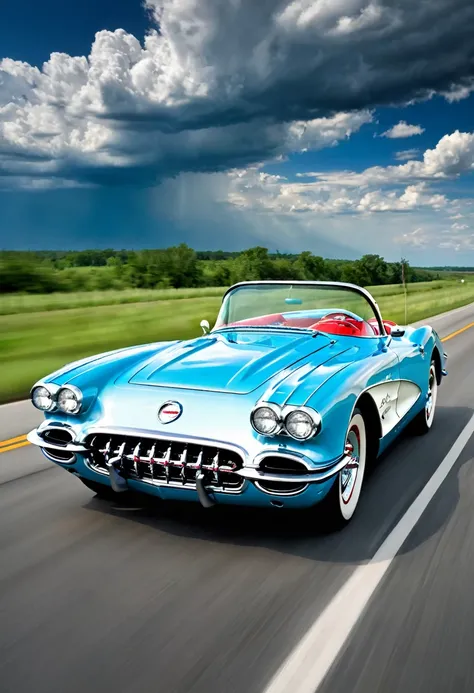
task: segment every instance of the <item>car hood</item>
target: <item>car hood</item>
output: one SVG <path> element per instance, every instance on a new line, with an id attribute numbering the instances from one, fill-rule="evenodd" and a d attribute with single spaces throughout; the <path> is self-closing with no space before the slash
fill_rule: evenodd
<path id="1" fill-rule="evenodd" d="M 317 367 L 344 350 L 324 334 L 290 333 L 277 332 L 269 334 L 234 331 L 230 333 L 212 334 L 192 341 L 175 344 L 159 353 L 128 375 L 129 384 L 244 394 L 252 392 L 282 372 L 289 374 L 296 368 L 310 360 L 313 367 Z"/>

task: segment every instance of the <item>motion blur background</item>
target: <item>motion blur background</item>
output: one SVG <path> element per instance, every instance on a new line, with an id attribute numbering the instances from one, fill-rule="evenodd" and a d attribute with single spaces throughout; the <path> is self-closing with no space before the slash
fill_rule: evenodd
<path id="1" fill-rule="evenodd" d="M 0 693 L 95 693 L 262 693 L 281 664 L 359 566 L 369 565 L 383 541 L 456 448 L 473 415 L 474 367 L 474 2 L 468 0 L 182 0 L 2 0 L 0 10 Z M 449 376 L 441 389 L 433 431 L 424 438 L 403 437 L 368 476 L 358 514 L 344 534 L 328 536 L 312 516 L 206 511 L 199 507 L 125 507 L 101 501 L 27 443 L 26 434 L 42 417 L 25 399 L 34 381 L 75 359 L 132 344 L 199 336 L 201 319 L 214 323 L 224 290 L 236 281 L 262 279 L 349 281 L 370 288 L 385 318 L 401 323 L 430 319 L 449 350 Z M 365 693 L 470 693 L 474 690 L 472 585 L 474 581 L 474 443 L 466 438 L 460 457 L 397 556 L 348 641 L 348 647 L 318 691 Z M 305 660 L 289 693 L 315 693 L 310 663 Z M 342 610 L 326 641 L 342 630 L 349 610 Z"/>
<path id="2" fill-rule="evenodd" d="M 219 251 L 197 252 L 184 245 L 161 250 L 133 251 L 76 251 L 0 252 L 0 363 L 3 376 L 0 383 L 0 401 L 7 402 L 26 397 L 33 383 L 46 374 L 75 359 L 128 345 L 171 339 L 196 337 L 200 333 L 199 322 L 205 318 L 214 323 L 225 288 L 238 281 L 266 279 L 346 281 L 369 287 L 378 302 L 385 317 L 400 323 L 419 320 L 474 301 L 474 273 L 448 268 L 415 269 L 405 260 L 389 263 L 379 256 L 370 254 L 353 261 L 324 259 L 307 251 L 297 254 L 270 254 L 266 248 L 256 247 L 237 253 Z"/>

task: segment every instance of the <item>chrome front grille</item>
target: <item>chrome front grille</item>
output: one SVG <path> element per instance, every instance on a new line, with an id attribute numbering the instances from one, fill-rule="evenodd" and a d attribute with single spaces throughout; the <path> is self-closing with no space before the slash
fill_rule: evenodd
<path id="1" fill-rule="evenodd" d="M 204 474 L 204 483 L 209 489 L 232 493 L 240 491 L 245 480 L 235 472 L 243 467 L 243 459 L 237 451 L 185 441 L 155 439 L 151 438 L 98 433 L 89 436 L 85 442 L 90 451 L 88 463 L 94 470 L 108 474 L 107 463 L 112 461 L 115 467 L 125 479 L 132 479 L 158 485 L 181 486 L 187 488 L 196 488 L 196 474 L 200 473 Z"/>

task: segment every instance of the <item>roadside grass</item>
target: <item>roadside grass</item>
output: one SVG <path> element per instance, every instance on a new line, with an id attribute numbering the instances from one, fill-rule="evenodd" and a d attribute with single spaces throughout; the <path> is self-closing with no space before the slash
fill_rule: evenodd
<path id="1" fill-rule="evenodd" d="M 0 342 L 0 402 L 6 402 L 25 397 L 36 380 L 71 361 L 90 355 L 125 346 L 150 342 L 192 338 L 201 334 L 199 323 L 204 317 L 213 325 L 225 288 L 146 291 L 131 290 L 80 294 L 59 294 L 47 296 L 4 296 L 0 299 Z M 407 301 L 409 323 L 474 302 L 474 280 L 463 283 L 444 281 L 410 285 Z M 378 302 L 384 317 L 403 324 L 405 320 L 403 287 L 396 285 L 375 287 L 371 291 Z"/>
<path id="2" fill-rule="evenodd" d="M 464 306 L 474 301 L 474 281 L 462 283 L 443 282 L 438 288 L 426 288 L 426 290 L 413 290 L 411 285 L 407 297 L 407 323 L 412 323 Z M 400 289 L 399 294 L 381 295 L 373 291 L 383 317 L 396 322 L 401 325 L 405 324 L 405 303 L 403 290 Z"/>
<path id="3" fill-rule="evenodd" d="M 21 313 L 30 313 L 112 305 L 128 304 L 209 297 L 222 297 L 227 287 L 204 287 L 202 288 L 176 289 L 136 289 L 87 291 L 63 293 L 37 294 L 5 294 L 0 296 L 0 315 L 11 315 Z M 474 281 L 474 277 L 463 285 L 458 282 L 444 280 L 411 284 L 407 287 L 409 295 L 439 291 L 448 292 L 451 286 L 456 291 L 462 286 L 468 287 Z M 403 296 L 403 287 L 397 284 L 371 287 L 367 287 L 377 300 L 387 297 L 396 297 Z"/>
<path id="4" fill-rule="evenodd" d="M 69 362 L 93 354 L 130 345 L 198 336 L 201 332 L 199 325 L 200 319 L 206 318 L 213 323 L 221 302 L 220 297 L 207 297 L 144 303 L 125 304 L 0 316 L 0 402 L 11 401 L 25 396 L 34 382 L 41 377 Z"/>
<path id="5" fill-rule="evenodd" d="M 221 287 L 208 287 L 204 288 L 174 289 L 158 289 L 154 290 L 142 289 L 134 289 L 70 292 L 66 293 L 34 294 L 5 294 L 0 296 L 0 315 L 6 315 L 22 313 L 34 313 L 44 311 L 52 311 L 68 309 L 147 302 L 174 300 L 207 297 L 221 297 L 226 289 Z"/>

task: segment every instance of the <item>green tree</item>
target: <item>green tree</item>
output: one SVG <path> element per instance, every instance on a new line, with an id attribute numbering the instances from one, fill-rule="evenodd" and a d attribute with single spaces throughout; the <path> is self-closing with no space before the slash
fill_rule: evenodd
<path id="1" fill-rule="evenodd" d="M 232 263 L 231 276 L 233 283 L 243 281 L 254 281 L 272 278 L 273 272 L 272 262 L 268 254 L 268 249 L 263 247 L 258 246 L 244 251 L 238 255 Z"/>
<path id="2" fill-rule="evenodd" d="M 58 280 L 57 275 L 51 265 L 39 262 L 37 258 L 31 253 L 12 253 L 2 253 L 0 257 L 0 293 L 11 293 L 15 292 L 34 293 L 45 293 L 60 290 L 60 284 Z"/>
<path id="3" fill-rule="evenodd" d="M 314 256 L 310 251 L 303 251 L 298 257 L 294 264 L 298 277 L 303 280 L 324 280 L 326 277 L 326 273 L 325 262 L 323 258 L 319 256 Z"/>

